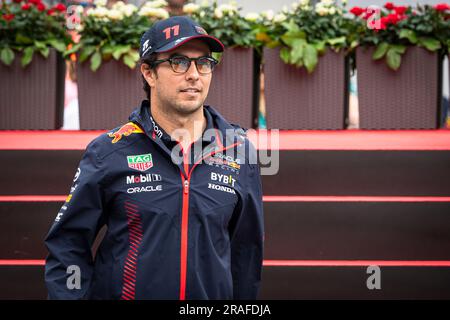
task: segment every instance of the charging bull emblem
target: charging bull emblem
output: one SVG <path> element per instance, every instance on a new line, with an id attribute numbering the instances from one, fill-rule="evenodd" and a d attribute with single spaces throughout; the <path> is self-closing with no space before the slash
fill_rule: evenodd
<path id="1" fill-rule="evenodd" d="M 112 143 L 117 143 L 124 136 L 128 136 L 134 133 L 144 133 L 142 129 L 138 126 L 135 124 L 131 122 L 130 122 L 120 127 L 117 131 L 108 133 L 109 137 L 113 138 Z"/>

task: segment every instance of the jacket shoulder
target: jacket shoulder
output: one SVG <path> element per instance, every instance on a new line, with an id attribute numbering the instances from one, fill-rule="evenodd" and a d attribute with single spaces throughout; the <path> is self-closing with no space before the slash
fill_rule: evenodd
<path id="1" fill-rule="evenodd" d="M 86 149 L 88 151 L 92 151 L 96 154 L 98 159 L 102 159 L 106 157 L 110 154 L 117 150 L 124 148 L 137 141 L 145 133 L 141 127 L 136 124 L 132 122 L 128 122 L 100 135 L 90 142 Z"/>
<path id="2" fill-rule="evenodd" d="M 253 129 L 245 128 L 237 124 L 230 123 L 231 128 L 233 132 L 233 140 L 231 140 L 239 143 L 239 146 L 237 150 L 241 163 L 249 165 L 253 165 L 257 164 L 257 150 L 254 145 L 250 138 L 252 134 Z"/>

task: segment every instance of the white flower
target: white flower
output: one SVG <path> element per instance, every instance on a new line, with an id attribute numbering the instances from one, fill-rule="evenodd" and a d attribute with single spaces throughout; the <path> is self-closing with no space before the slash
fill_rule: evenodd
<path id="1" fill-rule="evenodd" d="M 167 7 L 168 6 L 168 2 L 164 0 L 157 0 L 155 1 L 154 1 L 159 8 Z"/>
<path id="2" fill-rule="evenodd" d="M 133 4 L 129 3 L 119 9 L 119 11 L 123 13 L 123 15 L 127 17 L 131 17 L 133 14 L 133 13 L 137 11 L 137 7 Z"/>
<path id="3" fill-rule="evenodd" d="M 223 14 L 221 10 L 218 8 L 216 8 L 214 12 L 214 16 L 219 19 L 223 18 Z"/>
<path id="4" fill-rule="evenodd" d="M 78 24 L 75 24 L 75 30 L 79 32 L 83 31 L 84 27 L 84 25 L 80 23 L 76 23 Z"/>
<path id="5" fill-rule="evenodd" d="M 205 11 L 201 11 L 200 14 L 201 19 L 202 18 L 206 15 Z"/>
<path id="6" fill-rule="evenodd" d="M 164 9 L 162 8 L 146 7 L 142 7 L 138 14 L 142 16 L 145 16 L 153 18 L 161 19 L 165 19 L 169 17 L 169 13 Z"/>
<path id="7" fill-rule="evenodd" d="M 238 9 L 232 4 L 223 4 L 218 7 L 218 9 L 223 12 L 221 13 L 232 15 Z"/>
<path id="8" fill-rule="evenodd" d="M 320 15 L 323 16 L 328 14 L 329 10 L 322 2 L 318 2 L 320 3 L 317 3 L 315 7 L 315 11 Z"/>
<path id="9" fill-rule="evenodd" d="M 333 0 L 322 0 L 321 2 L 317 3 L 315 7 L 315 11 L 320 15 L 332 15 L 338 12 L 339 12 L 336 8 Z"/>
<path id="10" fill-rule="evenodd" d="M 94 3 L 96 6 L 97 7 L 105 7 L 107 3 L 107 0 L 95 0 Z"/>
<path id="11" fill-rule="evenodd" d="M 255 22 L 259 17 L 260 16 L 256 13 L 252 12 L 250 13 L 248 13 L 245 17 L 246 20 L 251 22 Z"/>
<path id="12" fill-rule="evenodd" d="M 274 16 L 274 14 L 273 10 L 269 10 L 261 12 L 261 16 L 262 16 L 268 19 L 269 20 L 273 20 Z"/>
<path id="13" fill-rule="evenodd" d="M 112 7 L 112 9 L 119 9 L 125 6 L 125 3 L 123 1 L 119 1 L 115 3 L 114 3 Z"/>
<path id="14" fill-rule="evenodd" d="M 279 23 L 285 21 L 287 18 L 285 14 L 281 13 L 280 13 L 276 15 L 275 14 L 274 21 L 274 22 Z"/>
<path id="15" fill-rule="evenodd" d="M 282 8 L 282 12 L 287 13 L 288 13 L 289 10 L 287 6 L 285 4 Z"/>
<path id="16" fill-rule="evenodd" d="M 154 8 L 163 8 L 167 6 L 169 4 L 166 1 L 162 0 L 157 0 L 153 1 L 147 1 L 143 6 L 143 7 Z"/>
<path id="17" fill-rule="evenodd" d="M 84 7 L 80 5 L 76 6 L 76 12 L 80 14 L 82 14 L 84 11 Z"/>
<path id="18" fill-rule="evenodd" d="M 110 11 L 109 9 L 108 15 L 109 19 L 114 20 L 119 20 L 123 19 L 123 13 L 120 11 L 116 9 L 111 9 Z"/>
<path id="19" fill-rule="evenodd" d="M 310 1 L 311 0 L 300 0 L 300 4 L 301 6 L 305 6 L 309 5 Z"/>
<path id="20" fill-rule="evenodd" d="M 183 12 L 189 14 L 191 14 L 198 11 L 200 7 L 200 6 L 194 3 L 190 3 L 183 6 Z"/>
<path id="21" fill-rule="evenodd" d="M 292 9 L 295 10 L 299 7 L 299 3 L 294 2 L 294 3 L 291 4 Z"/>
<path id="22" fill-rule="evenodd" d="M 163 9 L 159 9 L 159 13 L 158 14 L 160 19 L 165 19 L 169 18 L 170 15 L 169 14 L 167 10 Z"/>
<path id="23" fill-rule="evenodd" d="M 322 0 L 321 3 L 322 3 L 326 6 L 330 6 L 334 4 L 334 0 Z"/>
<path id="24" fill-rule="evenodd" d="M 310 0 L 300 0 L 300 1 L 299 5 L 302 10 L 310 10 L 311 8 L 312 7 L 308 4 L 310 4 Z"/>
<path id="25" fill-rule="evenodd" d="M 203 0 L 200 5 L 202 7 L 209 7 L 210 5 L 209 4 L 209 0 Z"/>
<path id="26" fill-rule="evenodd" d="M 95 8 L 92 8 L 88 9 L 87 14 L 87 15 L 92 16 L 98 18 L 103 18 L 108 16 L 108 9 L 107 9 L 104 7 L 99 7 Z"/>

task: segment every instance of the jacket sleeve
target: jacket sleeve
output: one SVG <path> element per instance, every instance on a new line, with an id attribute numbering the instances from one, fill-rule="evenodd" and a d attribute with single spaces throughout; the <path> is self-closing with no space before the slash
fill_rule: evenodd
<path id="1" fill-rule="evenodd" d="M 231 266 L 233 281 L 233 294 L 235 300 L 252 300 L 257 298 L 260 284 L 263 258 L 263 242 L 264 232 L 263 213 L 262 190 L 259 166 L 250 164 L 246 166 L 248 171 L 246 185 L 247 189 L 245 195 L 237 209 L 237 217 L 230 233 L 231 237 Z"/>
<path id="2" fill-rule="evenodd" d="M 58 214 L 45 240 L 45 244 L 49 253 L 46 260 L 45 271 L 45 281 L 47 286 L 49 299 L 84 299 L 89 289 L 93 272 L 93 262 L 91 247 L 102 224 L 103 208 L 103 189 L 101 183 L 104 171 L 91 143 L 88 147 L 80 163 L 71 188 L 70 193 Z"/>

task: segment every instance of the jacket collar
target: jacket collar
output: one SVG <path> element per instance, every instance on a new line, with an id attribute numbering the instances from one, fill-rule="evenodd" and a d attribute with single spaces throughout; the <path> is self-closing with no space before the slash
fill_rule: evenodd
<path id="1" fill-rule="evenodd" d="M 214 142 L 219 145 L 226 147 L 237 142 L 243 142 L 245 138 L 245 131 L 238 126 L 230 124 L 217 110 L 210 106 L 204 106 L 203 110 L 207 121 L 206 129 L 213 129 L 217 130 L 217 133 L 213 135 L 202 135 L 202 141 L 207 142 Z M 144 130 L 146 134 L 154 140 L 158 138 L 164 141 L 171 141 L 170 136 L 161 128 L 157 124 L 152 118 L 149 100 L 143 100 L 140 107 L 136 108 L 129 117 L 129 120 L 139 125 Z"/>

